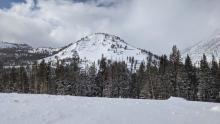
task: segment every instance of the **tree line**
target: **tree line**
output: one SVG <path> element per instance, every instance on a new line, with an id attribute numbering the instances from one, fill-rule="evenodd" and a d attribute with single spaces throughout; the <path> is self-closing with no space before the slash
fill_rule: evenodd
<path id="1" fill-rule="evenodd" d="M 179 51 L 175 45 L 169 57 L 162 55 L 159 59 L 159 64 L 154 64 L 150 58 L 147 63 L 141 62 L 138 69 L 135 70 L 128 67 L 127 63 L 123 61 L 120 62 L 107 60 L 104 56 L 97 63 L 94 63 L 89 66 L 81 68 L 80 59 L 77 55 L 72 57 L 69 65 L 62 61 L 57 61 L 56 67 L 51 66 L 51 63 L 46 63 L 43 59 L 38 65 L 37 61 L 30 65 L 26 65 L 15 67 L 9 67 L 5 68 L 1 62 L 0 65 L 0 92 L 4 92 L 8 93 L 12 92 L 23 93 L 50 94 L 82 96 L 97 97 L 107 97 L 116 98 L 120 97 L 124 98 L 151 99 L 167 99 L 172 96 L 186 98 L 184 99 L 195 101 L 201 101 L 220 102 L 220 64 L 216 61 L 214 55 L 211 63 L 208 63 L 205 53 L 201 59 L 199 66 L 195 66 L 188 55 L 187 56 L 184 62 L 183 62 Z M 130 59 L 130 66 L 137 64 L 132 57 Z"/>

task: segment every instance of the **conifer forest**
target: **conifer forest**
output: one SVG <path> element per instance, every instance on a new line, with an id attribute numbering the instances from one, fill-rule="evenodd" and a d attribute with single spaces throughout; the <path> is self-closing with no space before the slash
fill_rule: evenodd
<path id="1" fill-rule="evenodd" d="M 141 62 L 137 67 L 137 62 L 131 57 L 126 58 L 131 62 L 130 69 L 124 61 L 114 61 L 108 60 L 103 56 L 98 62 L 82 68 L 80 65 L 81 63 L 79 56 L 74 56 L 68 64 L 58 59 L 55 67 L 50 62 L 40 61 L 36 61 L 31 64 L 25 64 L 18 66 L 3 67 L 4 63 L 2 60 L 0 67 L 0 92 L 9 93 L 13 92 L 20 93 L 42 94 L 63 95 L 83 96 L 94 97 L 124 98 L 147 99 L 167 99 L 172 96 L 177 97 L 181 97 L 188 100 L 195 101 L 199 101 L 220 102 L 220 63 L 217 62 L 214 56 L 211 62 L 207 62 L 205 53 L 197 65 L 192 63 L 191 58 L 188 56 L 183 60 L 177 47 L 175 45 L 169 55 L 160 55 L 158 64 L 154 64 L 150 61 L 147 63 Z"/>

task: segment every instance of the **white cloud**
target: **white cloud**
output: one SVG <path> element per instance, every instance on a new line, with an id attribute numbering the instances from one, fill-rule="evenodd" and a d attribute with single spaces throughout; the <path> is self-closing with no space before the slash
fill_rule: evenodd
<path id="1" fill-rule="evenodd" d="M 86 35 L 97 32 L 105 32 L 118 35 L 124 39 L 129 43 L 139 47 L 144 48 L 153 52 L 158 53 L 168 52 L 172 45 L 176 44 L 183 48 L 192 44 L 209 35 L 213 31 L 220 26 L 220 9 L 217 5 L 220 3 L 216 0 L 208 1 L 210 0 L 202 0 L 194 2 L 190 0 L 144 0 L 99 0 L 96 2 L 72 2 L 72 0 L 39 0 L 36 7 L 32 0 L 27 0 L 27 3 L 20 3 L 15 4 L 9 9 L 0 10 L 0 40 L 20 42 L 25 42 L 35 46 L 61 46 L 77 40 Z"/>

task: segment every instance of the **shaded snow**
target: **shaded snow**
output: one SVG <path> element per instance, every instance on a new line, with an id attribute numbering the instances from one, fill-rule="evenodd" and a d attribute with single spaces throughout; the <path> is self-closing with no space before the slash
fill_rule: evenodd
<path id="1" fill-rule="evenodd" d="M 177 98 L 172 98 L 168 100 L 145 100 L 123 99 L 98 98 L 94 98 L 67 96 L 36 95 L 13 94 L 0 94 L 0 123 L 3 124 L 68 124 L 72 123 L 79 124 L 148 124 L 211 124 L 220 124 L 220 104 L 215 103 L 195 102 L 190 102 L 183 99 Z"/>

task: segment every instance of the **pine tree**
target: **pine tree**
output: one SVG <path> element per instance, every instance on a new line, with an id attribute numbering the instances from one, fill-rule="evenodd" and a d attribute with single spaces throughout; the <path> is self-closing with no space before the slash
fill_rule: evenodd
<path id="1" fill-rule="evenodd" d="M 138 74 L 134 73 L 129 74 L 131 75 L 131 79 L 129 83 L 129 94 L 130 98 L 137 98 L 137 86 L 136 88 L 137 84 L 137 75 Z"/>
<path id="2" fill-rule="evenodd" d="M 145 81 L 146 79 L 145 83 L 146 81 L 144 88 L 145 98 L 149 98 L 154 99 L 158 98 L 160 96 L 159 91 L 160 93 L 160 88 L 159 88 L 160 86 L 158 78 L 158 68 L 155 66 L 149 65 L 148 63 L 147 68 L 145 74 L 146 74 L 146 78 Z"/>
<path id="3" fill-rule="evenodd" d="M 1 60 L 0 62 L 0 71 L 4 70 L 3 69 L 4 64 Z"/>
<path id="4" fill-rule="evenodd" d="M 79 61 L 79 57 L 77 53 L 75 53 L 74 55 L 73 53 L 73 58 L 69 67 L 69 71 L 67 72 L 70 74 L 67 74 L 70 80 L 70 87 L 71 87 L 69 92 L 70 92 L 71 95 L 82 95 L 82 86 L 83 86 L 81 81 L 80 80 L 80 74 Z"/>
<path id="5" fill-rule="evenodd" d="M 114 74 L 114 78 L 113 76 L 114 83 L 113 85 L 116 92 L 116 96 L 119 97 L 128 97 L 129 95 L 129 76 L 128 78 L 129 74 L 128 72 L 127 65 L 124 63 L 126 62 L 117 62 L 113 63 L 113 66 L 115 66 L 115 70 L 117 70 L 113 72 Z M 116 72 L 118 73 L 115 73 Z"/>
<path id="6" fill-rule="evenodd" d="M 2 92 L 8 92 L 8 86 L 10 78 L 9 75 L 9 71 L 7 69 L 3 68 L 2 71 L 2 77 L 1 82 Z"/>
<path id="7" fill-rule="evenodd" d="M 18 88 L 18 92 L 24 93 L 28 93 L 29 91 L 29 87 L 27 74 L 26 70 L 22 65 L 19 69 L 19 79 Z"/>
<path id="8" fill-rule="evenodd" d="M 52 94 L 56 93 L 55 92 L 55 88 L 56 88 L 53 78 L 54 77 L 53 74 L 53 70 L 51 66 L 51 65 L 50 61 L 49 63 L 47 63 L 46 67 L 47 75 L 46 73 L 46 78 L 47 84 L 46 82 L 47 87 L 46 85 L 47 89 L 47 93 Z"/>
<path id="9" fill-rule="evenodd" d="M 58 81 L 62 81 L 64 78 L 64 65 L 63 61 L 61 61 L 57 60 L 56 69 L 55 70 L 56 80 Z"/>
<path id="10" fill-rule="evenodd" d="M 216 83 L 217 87 L 216 85 L 217 90 L 217 94 L 218 94 L 216 98 L 216 101 L 219 102 L 220 102 L 220 59 L 219 62 L 218 66 L 219 68 L 218 67 L 217 78 L 217 85 Z"/>
<path id="11" fill-rule="evenodd" d="M 136 90 L 136 95 L 138 99 L 141 97 L 141 91 L 145 83 L 145 67 L 144 62 L 141 62 L 140 66 L 137 72 L 137 83 L 135 87 L 137 88 L 135 88 Z"/>
<path id="12" fill-rule="evenodd" d="M 169 72 L 170 67 L 171 67 L 166 55 L 162 55 L 160 58 L 159 71 L 158 76 L 160 84 L 160 89 L 161 87 L 160 93 L 161 95 L 161 99 L 166 99 L 170 97 L 171 93 L 171 85 L 169 77 L 170 70 Z"/>
<path id="13" fill-rule="evenodd" d="M 88 74 L 89 79 L 88 86 L 88 92 L 87 96 L 95 96 L 97 93 L 96 92 L 98 88 L 96 87 L 95 83 L 96 75 L 97 71 L 95 63 L 94 63 L 89 67 Z"/>
<path id="14" fill-rule="evenodd" d="M 212 94 L 211 91 L 211 86 L 213 79 L 211 76 L 211 71 L 208 64 L 205 54 L 204 53 L 202 60 L 200 62 L 199 78 L 198 94 L 199 100 L 206 101 L 210 100 L 211 94 Z"/>
<path id="15" fill-rule="evenodd" d="M 3 76 L 3 63 L 4 62 L 0 61 L 0 92 L 4 91 L 3 90 L 3 84 L 2 80 Z"/>
<path id="16" fill-rule="evenodd" d="M 9 86 L 11 87 L 9 87 L 11 92 L 16 91 L 15 88 L 16 90 L 16 83 L 18 82 L 18 78 L 17 80 L 18 76 L 17 69 L 13 66 L 10 73 L 10 81 L 11 79 Z"/>
<path id="17" fill-rule="evenodd" d="M 42 93 L 47 93 L 48 86 L 47 88 L 48 85 L 47 82 L 48 84 L 47 79 L 47 63 L 46 65 L 45 60 L 42 60 L 39 66 L 38 73 L 38 82 L 39 92 Z"/>
<path id="18" fill-rule="evenodd" d="M 171 68 L 170 69 L 170 79 L 172 87 L 172 95 L 175 96 L 180 96 L 180 71 L 182 65 L 181 61 L 181 57 L 180 52 L 176 46 L 173 46 L 172 51 L 172 53 L 170 55 Z"/>
<path id="19" fill-rule="evenodd" d="M 38 76 L 37 78 L 38 74 L 38 66 L 37 61 L 34 61 L 32 64 L 30 78 L 31 76 L 30 80 L 31 84 L 30 82 L 30 92 L 33 93 L 38 93 L 38 78 L 37 80 Z"/>
<path id="20" fill-rule="evenodd" d="M 96 85 L 98 89 L 97 93 L 97 97 L 98 96 L 102 97 L 103 95 L 104 89 L 106 85 L 106 82 L 108 74 L 107 71 L 108 73 L 107 69 L 107 65 L 106 58 L 105 59 L 102 55 L 102 58 L 100 62 L 99 69 L 96 79 Z"/>
<path id="21" fill-rule="evenodd" d="M 190 100 L 195 100 L 197 99 L 198 85 L 198 79 L 196 73 L 196 69 L 193 67 L 191 59 L 188 54 L 185 60 L 184 70 L 182 80 L 183 80 L 182 84 L 183 88 L 182 91 L 183 89 L 183 97 Z"/>
<path id="22" fill-rule="evenodd" d="M 217 99 L 218 95 L 219 95 L 218 86 L 218 73 L 219 67 L 217 62 L 213 54 L 211 65 L 211 76 L 214 78 L 211 85 L 211 94 L 212 92 L 211 96 L 212 94 L 212 99 Z"/>

